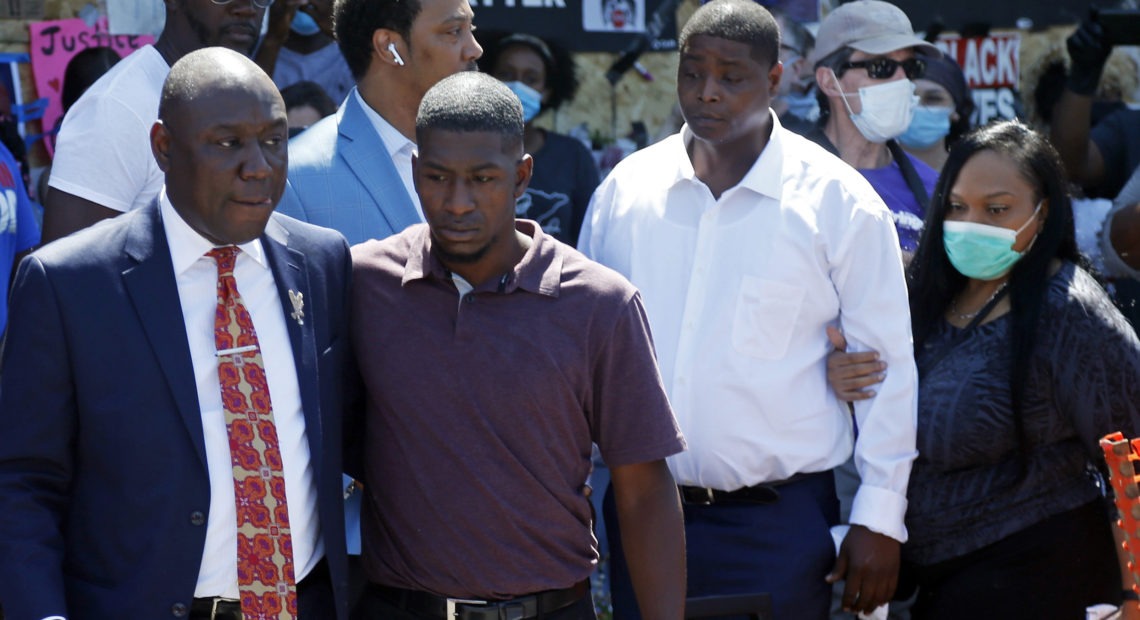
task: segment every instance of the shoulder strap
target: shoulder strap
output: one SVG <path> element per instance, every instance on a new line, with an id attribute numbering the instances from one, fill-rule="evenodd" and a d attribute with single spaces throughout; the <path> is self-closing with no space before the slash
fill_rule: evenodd
<path id="1" fill-rule="evenodd" d="M 959 332 L 952 343 L 923 365 L 928 370 L 933 368 L 952 352 L 952 350 L 964 340 L 967 333 L 978 326 L 984 319 L 1008 293 L 1008 285 L 1000 291 L 978 312 L 967 326 Z"/>
<path id="2" fill-rule="evenodd" d="M 924 213 L 929 208 L 929 196 L 910 159 L 899 145 L 895 139 L 886 141 L 887 146 L 898 165 L 908 187 L 916 199 Z"/>

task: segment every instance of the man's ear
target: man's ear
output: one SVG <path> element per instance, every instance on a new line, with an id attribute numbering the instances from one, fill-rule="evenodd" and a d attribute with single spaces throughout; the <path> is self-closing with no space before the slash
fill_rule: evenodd
<path id="1" fill-rule="evenodd" d="M 514 196 L 517 199 L 521 197 L 529 185 L 533 172 L 533 159 L 530 154 L 524 154 L 516 166 L 516 176 Z"/>
<path id="2" fill-rule="evenodd" d="M 825 66 L 816 67 L 815 75 L 816 83 L 820 91 L 830 97 L 841 97 L 839 89 L 838 78 L 830 68 Z"/>
<path id="3" fill-rule="evenodd" d="M 776 61 L 768 73 L 767 78 L 769 81 L 769 92 L 773 94 L 778 92 L 784 69 L 782 61 Z"/>
<path id="4" fill-rule="evenodd" d="M 372 55 L 379 61 L 394 66 L 403 66 L 404 56 L 410 56 L 406 43 L 401 35 L 395 31 L 384 28 L 374 30 L 372 38 Z M 388 46 L 394 46 L 396 53 L 392 51 Z M 398 57 L 402 62 L 397 62 Z"/>
<path id="5" fill-rule="evenodd" d="M 162 120 L 157 120 L 151 128 L 150 139 L 152 152 L 160 169 L 164 172 L 169 171 L 170 159 L 170 148 L 171 138 L 169 128 L 166 127 Z"/>

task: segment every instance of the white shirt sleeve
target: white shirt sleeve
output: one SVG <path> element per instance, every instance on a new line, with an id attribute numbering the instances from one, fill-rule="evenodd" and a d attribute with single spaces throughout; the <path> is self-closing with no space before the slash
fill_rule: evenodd
<path id="1" fill-rule="evenodd" d="M 886 376 L 873 398 L 855 403 L 855 414 L 858 431 L 854 453 L 855 464 L 862 482 L 855 496 L 849 521 L 903 542 L 907 540 L 904 518 L 907 505 L 906 493 L 912 463 L 916 455 L 917 373 L 914 361 L 908 298 L 896 234 L 885 207 L 878 213 L 865 209 L 856 209 L 834 259 L 833 278 L 840 300 L 841 323 L 851 351 L 876 350 L 887 364 Z"/>
<path id="2" fill-rule="evenodd" d="M 158 170 L 150 146 L 150 132 L 153 121 L 142 118 L 130 105 L 116 97 L 106 95 L 82 98 L 69 111 L 60 130 L 49 183 L 51 187 L 120 212 L 130 211 L 139 196 L 148 190 L 153 174 Z"/>

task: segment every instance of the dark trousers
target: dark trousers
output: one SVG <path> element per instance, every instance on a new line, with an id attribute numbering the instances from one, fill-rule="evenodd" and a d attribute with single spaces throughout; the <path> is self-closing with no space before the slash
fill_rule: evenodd
<path id="1" fill-rule="evenodd" d="M 297 586 L 298 608 L 298 618 L 336 618 L 336 603 L 331 580 L 326 561 L 322 560 Z"/>
<path id="2" fill-rule="evenodd" d="M 379 597 L 370 589 L 366 589 L 355 614 L 354 620 L 441 620 L 441 618 L 425 615 L 421 615 L 402 610 Z M 579 602 L 554 612 L 546 613 L 538 617 L 542 620 L 596 620 L 593 604 L 590 596 L 585 596 Z"/>
<path id="3" fill-rule="evenodd" d="M 1087 606 L 1099 603 L 1120 604 L 1121 581 L 1111 530 L 1106 512 L 1099 499 L 1082 507 L 1057 515 L 965 556 L 927 567 L 905 569 L 917 582 L 919 593 L 911 615 L 916 620 L 1040 618 L 1083 620 Z"/>
<path id="4" fill-rule="evenodd" d="M 779 487 L 780 499 L 776 503 L 755 505 L 725 504 L 707 506 L 684 504 L 687 557 L 687 597 L 759 593 L 770 593 L 775 619 L 826 619 L 830 611 L 830 586 L 823 580 L 834 564 L 836 553 L 829 529 L 839 521 L 833 474 L 829 471 L 808 476 Z M 607 489 L 603 510 L 610 542 L 611 564 L 611 590 L 615 620 L 635 620 L 640 618 L 621 544 L 621 536 L 612 489 Z"/>

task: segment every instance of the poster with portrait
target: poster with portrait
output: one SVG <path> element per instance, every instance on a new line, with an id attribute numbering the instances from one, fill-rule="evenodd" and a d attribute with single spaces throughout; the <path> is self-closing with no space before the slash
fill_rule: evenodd
<path id="1" fill-rule="evenodd" d="M 641 33 L 645 31 L 645 0 L 582 0 L 582 19 L 583 29 L 588 32 L 630 32 Z"/>

